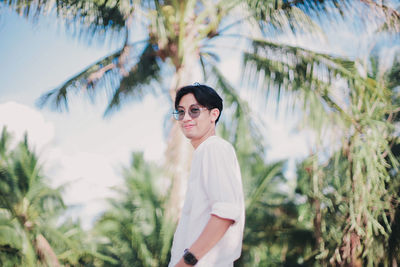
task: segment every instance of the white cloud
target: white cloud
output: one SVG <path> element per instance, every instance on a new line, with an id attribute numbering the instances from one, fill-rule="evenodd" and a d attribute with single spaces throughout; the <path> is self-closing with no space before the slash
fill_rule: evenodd
<path id="1" fill-rule="evenodd" d="M 40 151 L 48 144 L 53 140 L 54 136 L 54 125 L 50 122 L 45 120 L 42 114 L 38 111 L 34 109 L 18 103 L 14 102 L 8 102 L 0 104 L 0 128 L 6 126 L 8 130 L 14 135 L 14 141 L 20 141 L 23 137 L 26 132 L 28 135 L 28 140 Z"/>
<path id="2" fill-rule="evenodd" d="M 103 119 L 100 106 L 89 106 L 82 103 L 72 106 L 70 114 L 60 114 L 56 117 L 57 143 L 49 153 L 48 157 L 51 162 L 51 174 L 54 179 L 54 183 L 58 185 L 69 183 L 65 191 L 65 204 L 76 207 L 70 211 L 69 215 L 82 220 L 83 227 L 89 228 L 95 217 L 107 208 L 105 199 L 114 195 L 111 187 L 119 185 L 122 181 L 121 168 L 129 164 L 132 151 L 143 151 L 146 160 L 162 162 L 166 145 L 163 139 L 162 121 L 169 107 L 165 100 L 149 96 L 144 98 L 141 102 L 126 106 L 108 119 Z"/>
<path id="3" fill-rule="evenodd" d="M 292 127 L 283 121 L 281 121 L 270 119 L 272 120 L 266 120 L 267 124 L 265 134 L 267 142 L 268 140 L 269 148 L 267 151 L 267 158 L 269 161 L 273 161 L 285 159 L 296 159 L 304 157 L 309 153 L 309 142 L 311 137 L 310 132 L 305 132 L 293 131 L 293 127 Z"/>
<path id="4" fill-rule="evenodd" d="M 106 156 L 99 153 L 90 153 L 83 151 L 82 152 L 76 151 L 75 153 L 69 154 L 60 154 L 58 160 L 58 170 L 54 173 L 55 183 L 59 185 L 64 185 L 64 200 L 67 206 L 74 207 L 67 214 L 73 218 L 81 218 L 82 226 L 86 229 L 90 228 L 94 218 L 106 209 L 106 203 L 105 199 L 114 196 L 111 187 L 121 183 L 121 179 L 112 165 L 113 161 Z M 58 151 L 54 150 L 53 155 L 59 153 L 64 151 Z"/>
<path id="5" fill-rule="evenodd" d="M 163 138 L 163 120 L 169 108 L 169 102 L 164 104 L 165 100 L 147 96 L 142 102 L 132 105 L 128 105 L 109 119 L 103 119 L 98 106 L 79 105 L 72 107 L 70 113 L 59 114 L 42 111 L 14 102 L 0 103 L 0 127 L 5 126 L 13 133 L 15 142 L 20 141 L 26 131 L 30 141 L 37 149 L 40 154 L 40 159 L 45 165 L 44 173 L 49 179 L 52 186 L 66 185 L 63 197 L 66 204 L 73 208 L 69 210 L 68 215 L 82 220 L 83 227 L 88 228 L 99 213 L 105 210 L 106 206 L 105 199 L 114 195 L 110 188 L 121 183 L 122 179 L 120 171 L 123 166 L 129 166 L 131 151 L 143 151 L 146 159 L 162 163 L 166 145 Z"/>
<path id="6" fill-rule="evenodd" d="M 221 72 L 224 76 L 224 77 L 228 77 L 230 82 L 233 84 L 239 84 L 242 74 L 242 68 L 240 58 L 240 53 L 235 53 L 238 55 L 230 57 L 218 64 L 218 67 Z"/>

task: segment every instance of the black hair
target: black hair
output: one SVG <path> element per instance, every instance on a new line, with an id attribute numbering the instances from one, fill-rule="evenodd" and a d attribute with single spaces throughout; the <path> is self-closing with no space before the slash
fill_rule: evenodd
<path id="1" fill-rule="evenodd" d="M 205 107 L 209 110 L 216 108 L 219 110 L 219 115 L 215 123 L 217 123 L 221 114 L 223 107 L 223 100 L 214 89 L 208 86 L 199 84 L 194 84 L 196 85 L 191 85 L 185 86 L 178 90 L 176 94 L 175 101 L 175 109 L 177 109 L 182 97 L 187 94 L 192 93 L 199 104 Z"/>

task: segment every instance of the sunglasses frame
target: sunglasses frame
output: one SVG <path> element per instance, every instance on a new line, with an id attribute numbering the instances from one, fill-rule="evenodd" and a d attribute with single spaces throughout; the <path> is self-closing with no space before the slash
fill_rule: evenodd
<path id="1" fill-rule="evenodd" d="M 201 114 L 201 110 L 206 109 L 208 110 L 208 108 L 206 107 L 202 107 L 198 104 L 192 104 L 189 108 L 187 112 L 188 112 L 189 116 L 193 119 L 198 118 L 200 115 Z M 174 119 L 178 121 L 182 121 L 184 118 L 186 114 L 186 112 L 183 108 L 183 114 L 181 114 L 179 110 L 174 111 L 173 113 Z M 200 110 L 199 112 L 192 113 L 191 110 L 195 108 Z"/>

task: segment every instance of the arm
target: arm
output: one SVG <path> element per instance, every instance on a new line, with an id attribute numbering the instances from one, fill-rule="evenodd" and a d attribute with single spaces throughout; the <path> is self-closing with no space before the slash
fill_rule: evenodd
<path id="1" fill-rule="evenodd" d="M 222 238 L 230 226 L 234 221 L 229 219 L 225 219 L 212 214 L 207 224 L 202 232 L 196 241 L 192 245 L 189 249 L 190 252 L 195 255 L 195 257 L 199 260 Z M 180 267 L 189 266 L 184 261 L 182 257 L 175 267 Z"/>

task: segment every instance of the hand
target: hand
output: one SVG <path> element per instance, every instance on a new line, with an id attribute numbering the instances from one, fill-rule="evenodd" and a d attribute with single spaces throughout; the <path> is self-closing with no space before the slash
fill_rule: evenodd
<path id="1" fill-rule="evenodd" d="M 174 266 L 177 267 L 190 267 L 190 265 L 186 264 L 183 259 L 182 257 L 181 260 Z"/>

